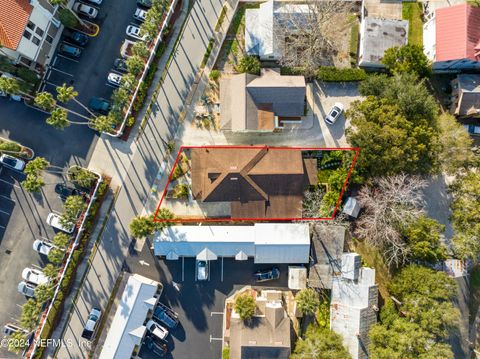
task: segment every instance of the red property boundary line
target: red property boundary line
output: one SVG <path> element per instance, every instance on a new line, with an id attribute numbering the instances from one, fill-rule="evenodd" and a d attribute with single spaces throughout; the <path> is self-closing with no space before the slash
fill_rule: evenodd
<path id="1" fill-rule="evenodd" d="M 273 221 L 308 221 L 333 220 L 337 212 L 347 185 L 356 162 L 361 148 L 329 148 L 309 147 L 265 146 L 235 146 L 221 145 L 215 146 L 181 146 L 179 150 L 173 167 L 171 171 L 166 185 L 161 198 L 154 215 L 154 222 L 184 223 L 193 222 L 213 222 L 258 221 L 270 222 Z M 158 213 L 165 197 L 174 172 L 178 164 L 182 152 L 186 149 L 194 149 L 192 148 L 229 149 L 262 149 L 266 148 L 274 150 L 291 150 L 314 151 L 331 151 L 335 150 L 342 151 L 356 151 L 346 179 L 344 183 L 332 215 L 331 217 L 299 218 L 295 217 L 291 218 L 255 218 L 257 217 L 249 218 L 177 218 L 169 220 L 157 219 Z"/>

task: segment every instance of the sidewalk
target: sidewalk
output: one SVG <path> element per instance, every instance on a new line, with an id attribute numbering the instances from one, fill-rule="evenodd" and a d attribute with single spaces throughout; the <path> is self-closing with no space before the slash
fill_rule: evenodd
<path id="1" fill-rule="evenodd" d="M 64 329 L 70 318 L 74 304 L 79 293 L 79 289 L 82 285 L 89 266 L 89 258 L 98 238 L 102 233 L 105 224 L 107 220 L 113 203 L 115 199 L 115 194 L 110 188 L 106 194 L 99 211 L 97 215 L 97 222 L 90 236 L 89 241 L 84 251 L 84 257 L 78 266 L 75 276 L 75 280 L 68 296 L 64 298 L 63 312 L 50 337 L 52 340 L 60 340 L 63 336 Z M 44 358 L 54 358 L 57 347 L 53 345 L 49 345 L 44 348 L 43 355 Z"/>
<path id="2" fill-rule="evenodd" d="M 131 164 L 133 156 L 137 150 L 136 138 L 140 128 L 142 120 L 154 95 L 155 90 L 161 78 L 179 36 L 188 14 L 189 0 L 183 0 L 181 11 L 174 24 L 171 37 L 166 49 L 159 61 L 155 75 L 144 102 L 145 104 L 142 109 L 138 114 L 136 123 L 130 134 L 128 140 L 124 141 L 117 138 L 102 134 L 96 145 L 88 167 L 93 170 L 109 175 L 112 179 L 112 186 L 122 186 L 124 178 Z"/>

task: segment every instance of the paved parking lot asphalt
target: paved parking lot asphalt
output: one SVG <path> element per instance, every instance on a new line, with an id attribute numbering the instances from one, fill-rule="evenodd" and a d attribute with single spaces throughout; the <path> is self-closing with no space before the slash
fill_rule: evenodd
<path id="1" fill-rule="evenodd" d="M 270 268 L 272 265 L 267 264 L 259 265 L 254 264 L 252 259 L 245 261 L 237 261 L 232 258 L 224 258 L 223 263 L 223 281 L 222 277 L 222 258 L 210 262 L 210 275 L 208 281 L 197 281 L 195 277 L 195 258 L 184 259 L 182 276 L 182 260 L 173 261 L 159 260 L 152 256 L 147 243 L 141 253 L 137 254 L 133 253 L 127 260 L 128 270 L 161 282 L 164 288 L 160 301 L 169 306 L 178 313 L 180 322 L 179 327 L 172 331 L 168 339 L 170 352 L 166 357 L 182 359 L 213 359 L 221 357 L 223 308 L 226 297 L 246 285 L 255 285 L 253 278 L 253 273 L 260 269 Z M 288 278 L 287 265 L 277 265 L 282 273 L 278 280 L 261 283 L 269 287 L 287 287 Z M 157 357 L 148 349 L 143 346 L 139 355 L 146 359 Z"/>
<path id="2" fill-rule="evenodd" d="M 44 221 L 50 211 L 62 211 L 62 203 L 55 193 L 53 184 L 46 185 L 43 191 L 43 196 L 30 194 L 20 187 L 20 183 L 26 176 L 22 173 L 0 167 L 0 294 L 0 325 L 2 329 L 6 323 L 18 321 L 21 310 L 20 306 L 26 302 L 26 298 L 17 291 L 17 285 L 22 280 L 21 273 L 25 267 L 42 267 L 49 261 L 44 257 L 42 257 L 32 249 L 33 241 L 38 238 L 53 238 L 54 230 Z M 0 352 L 0 358 L 12 358 L 19 357 L 1 347 Z M 58 177 L 53 175 L 45 175 L 46 183 L 52 183 L 58 181 Z"/>
<path id="3" fill-rule="evenodd" d="M 126 36 L 126 27 L 131 24 L 140 24 L 132 17 L 137 7 L 135 0 L 104 0 L 100 6 L 96 6 L 99 10 L 99 14 L 96 19 L 88 20 L 100 26 L 100 31 L 97 37 L 89 37 L 89 41 L 86 46 L 81 47 L 82 53 L 80 59 L 72 59 L 57 53 L 51 63 L 51 68 L 46 77 L 45 90 L 55 94 L 55 87 L 66 83 L 73 86 L 79 94 L 77 98 L 81 103 L 87 105 L 91 97 L 101 97 L 109 99 L 114 88 L 107 83 L 107 77 L 113 66 L 114 60 L 120 57 L 120 48 Z M 78 104 L 72 102 L 67 106 L 75 111 L 87 115 L 88 113 Z"/>

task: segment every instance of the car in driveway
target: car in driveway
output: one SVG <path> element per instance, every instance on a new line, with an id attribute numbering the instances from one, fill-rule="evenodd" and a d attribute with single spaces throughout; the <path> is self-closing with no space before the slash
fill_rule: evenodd
<path id="1" fill-rule="evenodd" d="M 20 159 L 6 154 L 2 154 L 0 157 L 0 163 L 4 166 L 17 171 L 23 171 L 25 167 L 25 161 L 24 161 Z"/>
<path id="2" fill-rule="evenodd" d="M 82 50 L 79 48 L 75 46 L 67 44 L 68 43 L 61 43 L 59 47 L 58 52 L 63 55 L 74 58 L 79 58 L 81 55 L 82 54 Z"/>
<path id="3" fill-rule="evenodd" d="M 55 248 L 55 246 L 54 245 L 44 241 L 37 239 L 36 239 L 33 244 L 33 250 L 35 250 L 37 252 L 46 256 L 48 256 L 48 255 L 53 248 Z"/>
<path id="4" fill-rule="evenodd" d="M 112 72 L 110 72 L 107 77 L 107 82 L 113 86 L 119 87 L 121 84 L 122 78 L 123 76 L 119 74 Z"/>
<path id="5" fill-rule="evenodd" d="M 254 277 L 256 282 L 263 282 L 278 279 L 280 276 L 280 270 L 276 267 L 274 267 L 269 269 L 258 271 L 254 273 Z"/>
<path id="6" fill-rule="evenodd" d="M 137 5 L 147 8 L 151 8 L 152 6 L 152 0 L 138 0 L 136 1 Z"/>
<path id="7" fill-rule="evenodd" d="M 165 356 L 168 352 L 168 348 L 167 343 L 153 336 L 147 336 L 144 341 L 144 345 L 149 349 L 155 354 L 162 357 Z"/>
<path id="8" fill-rule="evenodd" d="M 67 225 L 63 225 L 61 222 L 61 215 L 52 212 L 47 216 L 46 223 L 48 224 L 54 228 L 69 234 L 73 233 L 73 232 L 75 228 L 75 223 L 70 223 Z"/>
<path id="9" fill-rule="evenodd" d="M 49 278 L 40 270 L 32 268 L 26 267 L 22 272 L 22 277 L 26 282 L 31 283 L 35 285 L 39 285 L 48 283 L 49 282 Z"/>
<path id="10" fill-rule="evenodd" d="M 110 111 L 111 105 L 109 101 L 103 98 L 96 97 L 92 97 L 89 101 L 88 106 L 93 112 L 95 112 L 99 113 L 103 115 L 107 115 Z"/>
<path id="11" fill-rule="evenodd" d="M 133 14 L 134 19 L 135 19 L 140 22 L 144 22 L 146 20 L 146 16 L 147 12 L 148 11 L 138 8 L 135 11 L 134 16 Z"/>
<path id="12" fill-rule="evenodd" d="M 332 125 L 336 122 L 344 110 L 344 105 L 338 102 L 334 104 L 334 105 L 330 111 L 324 119 L 327 124 Z"/>
<path id="13" fill-rule="evenodd" d="M 140 27 L 139 27 L 132 25 L 128 25 L 126 29 L 126 35 L 138 40 L 145 41 L 146 41 L 147 37 L 147 35 L 143 35 L 142 37 L 141 32 Z"/>
<path id="14" fill-rule="evenodd" d="M 64 35 L 66 40 L 80 46 L 86 46 L 89 40 L 88 36 L 78 31 L 68 30 L 64 30 Z"/>
<path id="15" fill-rule="evenodd" d="M 126 60 L 122 58 L 118 58 L 114 60 L 114 69 L 118 71 L 126 73 L 127 71 L 128 73 L 128 68 Z"/>
<path id="16" fill-rule="evenodd" d="M 209 269 L 208 261 L 199 260 L 198 259 L 196 263 L 197 271 L 197 280 L 202 281 L 206 280 L 208 279 L 208 275 Z"/>
<path id="17" fill-rule="evenodd" d="M 90 312 L 88 317 L 81 335 L 83 339 L 84 338 L 88 340 L 91 340 L 94 336 L 96 330 L 101 317 L 101 310 L 97 308 L 92 308 Z"/>
<path id="18" fill-rule="evenodd" d="M 147 322 L 146 326 L 147 330 L 154 336 L 158 337 L 160 339 L 165 340 L 169 333 L 167 329 L 166 329 L 156 322 L 151 319 Z"/>
<path id="19" fill-rule="evenodd" d="M 35 290 L 36 286 L 30 283 L 28 283 L 24 281 L 23 281 L 19 283 L 17 288 L 19 292 L 29 298 L 34 298 L 35 296 Z"/>
<path id="20" fill-rule="evenodd" d="M 86 16 L 87 17 L 91 19 L 95 19 L 96 18 L 98 14 L 98 10 L 94 7 L 84 4 L 80 2 L 75 2 L 73 6 L 72 7 L 73 11 L 74 11 L 80 15 Z"/>
<path id="21" fill-rule="evenodd" d="M 160 322 L 164 324 L 169 328 L 172 329 L 176 328 L 179 322 L 178 317 L 171 314 L 171 309 L 162 305 L 157 305 L 157 306 L 154 311 L 153 315 L 153 319 Z"/>

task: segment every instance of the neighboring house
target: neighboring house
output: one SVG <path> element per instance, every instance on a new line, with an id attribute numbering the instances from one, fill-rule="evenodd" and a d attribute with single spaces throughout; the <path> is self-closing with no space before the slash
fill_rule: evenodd
<path id="1" fill-rule="evenodd" d="M 12 59 L 14 63 L 21 63 L 37 70 L 41 70 L 49 61 L 52 56 L 61 33 L 60 28 L 61 24 L 57 15 L 57 7 L 53 7 L 48 1 L 43 0 L 0 0 L 0 44 L 2 47 L 0 50 L 0 55 L 5 55 Z"/>
<path id="2" fill-rule="evenodd" d="M 252 257 L 255 263 L 307 263 L 309 259 L 310 243 L 309 226 L 305 223 L 257 223 L 249 226 L 171 226 L 156 234 L 153 243 L 154 255 L 164 257 L 168 260 L 174 260 L 184 257 L 193 257 L 199 260 L 215 260 L 219 257 L 234 258 L 238 260 L 247 260 Z"/>
<path id="3" fill-rule="evenodd" d="M 306 188 L 317 183 L 317 158 L 303 158 L 303 151 L 296 149 L 273 149 L 265 146 L 261 148 L 257 147 L 247 148 L 229 148 L 215 147 L 190 149 L 191 161 L 192 195 L 195 200 L 205 202 L 221 202 L 229 204 L 231 209 L 229 217 L 233 219 L 260 218 L 301 218 L 303 194 Z"/>
<path id="4" fill-rule="evenodd" d="M 293 297 L 290 292 L 284 292 L 277 290 L 262 290 L 258 296 L 258 292 L 247 287 L 239 291 L 233 296 L 227 298 L 225 306 L 224 319 L 225 324 L 224 329 L 224 342 L 230 349 L 230 359 L 289 359 L 291 352 L 291 322 L 284 305 L 284 297 Z M 239 317 L 234 308 L 235 296 L 246 291 L 250 292 L 255 298 L 257 307 L 255 315 L 246 323 Z"/>
<path id="5" fill-rule="evenodd" d="M 393 47 L 400 47 L 408 44 L 408 21 L 404 20 L 384 19 L 368 17 L 363 17 L 360 27 L 360 40 L 358 65 L 361 67 L 375 69 L 382 69 L 385 67 L 381 62 L 386 50 Z"/>
<path id="6" fill-rule="evenodd" d="M 332 278 L 341 273 L 341 259 L 343 252 L 346 233 L 346 227 L 334 225 L 327 225 L 316 223 L 312 225 L 312 261 L 309 272 L 308 282 L 308 286 L 313 288 L 328 289 L 332 289 Z"/>
<path id="7" fill-rule="evenodd" d="M 114 316 L 106 335 L 101 338 L 97 346 L 97 351 L 100 352 L 99 359 L 120 359 L 134 357 L 140 348 L 147 331 L 144 323 L 151 314 L 158 302 L 162 289 L 162 285 L 155 281 L 137 274 L 132 274 L 124 284 L 124 288 L 120 299 Z M 108 317 L 108 312 L 103 314 Z"/>
<path id="8" fill-rule="evenodd" d="M 426 55 L 433 63 L 432 67 L 434 72 L 457 72 L 465 70 L 476 70 L 480 69 L 480 8 L 465 3 L 457 5 L 436 9 L 432 18 L 424 24 L 424 51 Z"/>
<path id="9" fill-rule="evenodd" d="M 258 56 L 263 60 L 279 60 L 283 55 L 285 47 L 285 40 L 290 35 L 295 34 L 297 27 L 304 23 L 306 18 L 310 12 L 309 6 L 305 4 L 297 4 L 278 1 L 270 0 L 261 4 L 258 9 L 246 9 L 245 14 L 245 49 L 248 55 L 253 55 Z"/>
<path id="10" fill-rule="evenodd" d="M 282 128 L 284 123 L 293 123 L 300 122 L 305 113 L 306 99 L 306 84 L 303 76 L 282 76 L 277 72 L 271 69 L 262 69 L 261 76 L 246 74 L 234 75 L 220 80 L 220 115 L 221 129 L 228 131 L 272 131 L 278 128 Z"/>
<path id="11" fill-rule="evenodd" d="M 450 110 L 451 113 L 459 117 L 480 117 L 480 75 L 472 74 L 460 74 L 451 82 L 452 90 L 452 102 Z"/>
<path id="12" fill-rule="evenodd" d="M 341 275 L 333 278 L 332 286 L 330 312 L 330 329 L 341 335 L 345 346 L 349 351 L 353 359 L 364 359 L 368 358 L 368 354 L 369 338 L 368 334 L 370 329 L 377 321 L 378 302 L 378 287 L 375 283 L 375 270 L 370 268 L 365 267 L 361 268 L 361 257 L 355 253 L 346 253 L 342 255 Z"/>

